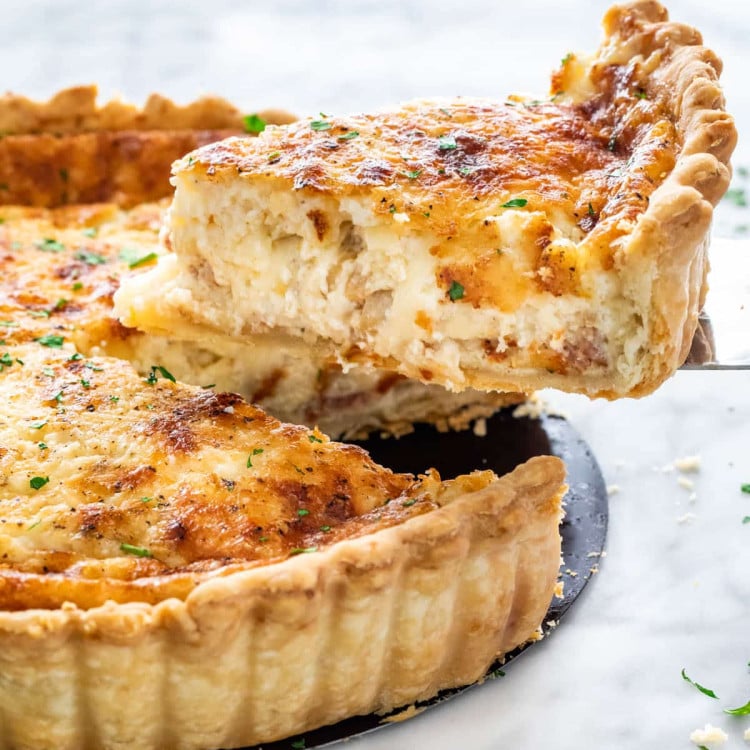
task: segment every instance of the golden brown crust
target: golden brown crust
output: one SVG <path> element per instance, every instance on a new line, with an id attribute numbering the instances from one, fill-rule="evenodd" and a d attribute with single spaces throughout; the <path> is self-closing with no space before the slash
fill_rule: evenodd
<path id="1" fill-rule="evenodd" d="M 524 390 L 553 387 L 612 398 L 648 394 L 675 371 L 686 355 L 705 293 L 707 235 L 713 207 L 728 186 L 736 132 L 718 84 L 720 62 L 692 28 L 670 21 L 660 4 L 645 0 L 614 7 L 605 18 L 605 39 L 594 59 L 567 57 L 553 79 L 552 100 L 416 102 L 386 113 L 300 122 L 289 127 L 268 129 L 258 140 L 229 139 L 199 150 L 176 164 L 174 249 L 218 285 L 217 299 L 231 299 L 231 315 L 217 304 L 202 305 L 211 295 L 174 262 L 152 278 L 190 290 L 192 305 L 151 304 L 144 286 L 137 306 L 128 294 L 121 295 L 123 318 L 148 328 L 150 319 L 184 317 L 189 323 L 242 335 L 268 331 L 308 337 L 346 362 L 394 369 L 409 377 L 455 389 Z M 425 288 L 407 273 L 406 283 L 368 276 L 375 264 L 330 297 L 337 303 L 346 294 L 346 315 L 354 321 L 345 332 L 327 322 L 343 317 L 325 308 L 317 318 L 280 314 L 272 321 L 246 303 L 244 319 L 237 308 L 241 301 L 214 247 L 209 259 L 190 223 L 201 201 L 221 201 L 221 186 L 246 186 L 256 195 L 294 195 L 347 221 L 356 200 L 356 214 L 366 217 L 354 228 L 364 234 L 374 224 L 393 235 L 393 244 L 423 242 L 430 252 L 415 268 L 434 275 L 434 289 L 425 297 L 433 312 L 405 307 L 408 286 Z M 231 237 L 228 253 L 241 254 L 242 237 L 233 231 L 231 205 L 224 225 L 216 214 L 216 236 Z M 387 305 L 373 326 L 366 317 L 370 286 L 381 291 Z M 530 329 L 539 308 L 557 322 L 535 336 Z M 332 223 L 316 208 L 315 237 L 329 234 Z M 256 290 L 257 310 L 275 309 L 274 291 L 263 297 Z M 307 229 L 296 225 L 291 233 L 306 238 Z M 302 286 L 295 276 L 283 289 Z"/>
<path id="2" fill-rule="evenodd" d="M 113 202 L 123 207 L 160 199 L 171 194 L 168 177 L 172 162 L 194 148 L 244 131 L 243 114 L 234 106 L 219 97 L 204 97 L 183 107 L 162 96 L 152 93 L 142 109 L 116 99 L 98 107 L 96 86 L 82 86 L 61 91 L 46 102 L 37 102 L 9 93 L 0 98 L 0 204 L 48 207 L 81 203 Z M 287 123 L 294 119 L 286 113 L 270 109 L 260 114 L 268 123 Z"/>
<path id="3" fill-rule="evenodd" d="M 0 726 L 4 726 L 4 747 L 116 747 L 124 741 L 142 748 L 236 746 L 268 741 L 356 714 L 387 710 L 478 679 L 494 657 L 528 638 L 542 618 L 557 577 L 559 546 L 559 488 L 565 474 L 558 459 L 536 458 L 485 489 L 451 498 L 442 508 L 364 538 L 340 543 L 323 552 L 204 582 L 183 601 L 168 600 L 156 605 L 107 605 L 86 611 L 70 606 L 54 611 L 0 612 L 0 669 L 5 677 L 0 686 Z M 72 685 L 77 685 L 77 699 L 70 703 Z M 353 679 L 365 669 L 369 680 Z M 139 701 L 123 699 L 137 693 Z"/>

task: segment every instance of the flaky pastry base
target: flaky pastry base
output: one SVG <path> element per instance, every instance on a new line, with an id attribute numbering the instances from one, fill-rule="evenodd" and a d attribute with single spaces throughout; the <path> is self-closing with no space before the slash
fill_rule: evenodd
<path id="1" fill-rule="evenodd" d="M 0 748 L 204 748 L 235 747 L 274 740 L 354 715 L 385 711 L 479 679 L 495 657 L 528 640 L 539 626 L 552 597 L 558 571 L 560 499 L 564 472 L 562 462 L 550 456 L 531 460 L 483 490 L 460 495 L 437 510 L 373 534 L 337 544 L 321 552 L 207 581 L 195 588 L 184 601 L 169 599 L 155 605 L 110 603 L 87 611 L 68 604 L 59 609 L 0 612 Z"/>

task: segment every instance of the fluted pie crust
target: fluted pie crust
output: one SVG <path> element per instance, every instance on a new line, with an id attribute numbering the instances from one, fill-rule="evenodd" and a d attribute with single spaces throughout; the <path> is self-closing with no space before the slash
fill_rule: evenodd
<path id="1" fill-rule="evenodd" d="M 211 579 L 197 585 L 183 601 L 172 597 L 156 604 L 110 602 L 88 610 L 67 603 L 58 609 L 0 612 L 0 746 L 4 748 L 205 748 L 234 747 L 273 740 L 358 714 L 383 711 L 434 695 L 439 690 L 477 681 L 495 657 L 530 638 L 548 607 L 557 575 L 560 549 L 557 529 L 563 466 L 556 458 L 536 458 L 481 490 L 462 493 L 436 510 L 376 533 L 337 543 L 325 551 Z"/>

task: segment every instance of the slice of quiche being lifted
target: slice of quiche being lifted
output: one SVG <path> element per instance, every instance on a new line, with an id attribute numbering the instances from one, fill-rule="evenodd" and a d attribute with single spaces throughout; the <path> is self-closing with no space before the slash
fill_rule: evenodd
<path id="1" fill-rule="evenodd" d="M 687 354 L 705 293 L 707 236 L 713 208 L 729 184 L 728 161 L 737 137 L 717 83 L 721 64 L 694 29 L 667 20 L 667 12 L 654 0 L 642 0 L 613 8 L 604 19 L 605 39 L 594 57 L 567 55 L 552 80 L 552 99 L 419 101 L 372 116 L 326 117 L 268 129 L 257 139 L 234 138 L 202 148 L 178 162 L 173 172 L 176 191 L 169 227 L 173 255 L 161 259 L 155 269 L 124 285 L 115 300 L 125 324 L 195 340 L 299 338 L 338 358 L 344 368 L 367 363 L 452 389 L 528 390 L 548 386 L 611 398 L 649 393 L 674 372 Z"/>

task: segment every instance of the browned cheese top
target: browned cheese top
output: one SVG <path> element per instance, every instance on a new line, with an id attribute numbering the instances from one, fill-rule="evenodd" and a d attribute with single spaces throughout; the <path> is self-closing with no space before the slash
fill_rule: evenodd
<path id="1" fill-rule="evenodd" d="M 466 99 L 415 102 L 380 114 L 307 119 L 287 126 L 269 128 L 258 138 L 233 138 L 201 148 L 176 163 L 177 179 L 188 177 L 218 181 L 236 178 L 273 182 L 282 187 L 340 198 L 359 197 L 378 215 L 407 214 L 409 221 L 399 223 L 400 232 L 428 232 L 438 238 L 435 255 L 469 254 L 468 262 L 476 262 L 492 245 L 495 225 L 486 218 L 512 208 L 526 212 L 542 212 L 536 239 L 541 253 L 555 227 L 577 243 L 585 240 L 589 254 L 602 256 L 596 261 L 607 265 L 611 241 L 625 230 L 620 220 L 632 220 L 645 210 L 652 192 L 672 169 L 679 144 L 664 93 L 651 81 L 638 63 L 593 67 L 590 98 L 578 102 L 564 92 L 585 69 L 571 54 L 553 77 L 553 97 L 538 102 L 514 96 L 505 101 Z"/>

